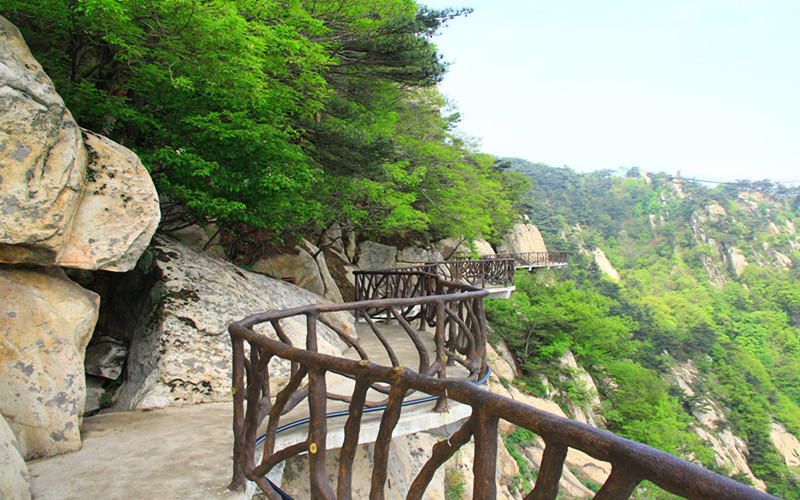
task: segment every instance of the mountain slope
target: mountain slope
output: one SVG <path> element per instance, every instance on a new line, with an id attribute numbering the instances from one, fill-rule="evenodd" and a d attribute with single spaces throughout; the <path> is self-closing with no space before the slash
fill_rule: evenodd
<path id="1" fill-rule="evenodd" d="M 495 304 L 489 307 L 490 321 L 515 351 L 533 388 L 538 374 L 553 375 L 560 355 L 569 348 L 599 383 L 608 429 L 685 456 L 746 481 L 711 445 L 712 439 L 721 439 L 728 426 L 741 443 L 750 468 L 772 494 L 797 499 L 800 484 L 794 462 L 779 452 L 770 436 L 778 425 L 800 435 L 800 239 L 795 228 L 800 222 L 799 191 L 763 181 L 722 185 L 714 189 L 664 174 L 645 174 L 634 168 L 620 175 L 610 171 L 579 174 L 567 168 L 553 168 L 516 159 L 507 159 L 513 169 L 537 181 L 528 201 L 530 219 L 541 229 L 550 250 L 570 250 L 570 266 L 567 272 L 522 283 L 513 310 Z M 618 272 L 618 282 L 608 276 Z"/>

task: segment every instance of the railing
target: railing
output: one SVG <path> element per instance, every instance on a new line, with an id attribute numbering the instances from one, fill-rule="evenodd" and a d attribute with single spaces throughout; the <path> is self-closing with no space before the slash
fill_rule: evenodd
<path id="1" fill-rule="evenodd" d="M 481 259 L 489 260 L 500 259 L 512 259 L 520 266 L 524 266 L 541 267 L 566 265 L 568 261 L 568 256 L 567 252 L 561 251 L 556 252 L 534 252 L 512 253 L 506 253 L 481 256 Z"/>
<path id="2" fill-rule="evenodd" d="M 360 270 L 354 272 L 356 280 L 356 300 L 392 297 L 406 297 L 417 288 L 428 286 L 427 290 L 431 293 L 437 293 L 430 283 L 420 284 L 414 276 L 420 273 L 425 273 L 441 279 L 464 283 L 483 288 L 488 284 L 493 285 L 509 285 L 514 283 L 515 261 L 511 258 L 495 258 L 490 259 L 446 261 L 426 263 L 418 266 L 401 267 L 386 269 Z"/>
<path id="3" fill-rule="evenodd" d="M 434 445 L 431 456 L 412 482 L 406 499 L 420 499 L 436 471 L 462 446 L 474 438 L 475 448 L 473 498 L 490 499 L 496 496 L 495 477 L 498 421 L 502 419 L 541 435 L 546 445 L 535 486 L 525 498 L 551 499 L 556 497 L 566 455 L 569 448 L 578 449 L 599 460 L 612 463 L 612 471 L 595 498 L 600 499 L 628 498 L 641 481 L 647 480 L 667 491 L 687 498 L 728 499 L 775 498 L 669 454 L 581 423 L 553 415 L 458 380 L 449 380 L 415 372 L 403 367 L 380 366 L 363 359 L 359 361 L 317 353 L 315 328 L 309 326 L 309 348 L 301 349 L 256 333 L 251 329 L 255 324 L 294 314 L 306 314 L 311 326 L 322 316 L 322 305 L 296 311 L 258 315 L 230 325 L 234 348 L 234 392 L 235 473 L 232 485 L 241 487 L 245 477 L 255 482 L 270 500 L 280 498 L 264 476 L 283 460 L 307 452 L 309 459 L 311 499 L 349 499 L 353 461 L 368 390 L 379 386 L 389 396 L 375 443 L 370 498 L 383 498 L 391 433 L 398 422 L 403 401 L 413 390 L 453 400 L 473 407 L 472 417 L 449 438 Z M 338 480 L 335 494 L 325 470 L 327 429 L 325 376 L 329 371 L 355 379 L 339 460 Z M 297 402 L 299 392 L 309 401 L 310 421 L 307 439 L 276 452 L 274 432 L 280 415 Z M 291 361 L 293 368 L 291 380 L 270 406 L 267 364 L 275 356 Z M 260 464 L 255 463 L 257 425 L 268 412 L 269 416 L 266 441 Z M 457 296 L 446 297 L 436 298 L 439 309 Z M 250 363 L 245 361 L 243 341 L 250 344 Z M 297 390 L 305 376 L 309 381 L 304 390 Z M 245 383 L 244 370 L 249 373 Z"/>
<path id="4" fill-rule="evenodd" d="M 534 432 L 544 440 L 545 448 L 535 485 L 525 499 L 555 499 L 567 452 L 571 447 L 610 464 L 612 471 L 594 498 L 598 499 L 629 498 L 639 483 L 646 480 L 671 493 L 689 498 L 742 499 L 775 498 L 669 454 L 581 423 L 559 417 L 477 387 L 469 383 L 488 371 L 485 362 L 486 325 L 482 299 L 490 293 L 443 280 L 431 274 L 400 271 L 387 274 L 385 283 L 365 272 L 376 299 L 344 304 L 315 305 L 254 315 L 230 325 L 233 354 L 234 435 L 234 471 L 230 489 L 244 490 L 247 478 L 256 483 L 270 500 L 283 498 L 265 477 L 275 466 L 296 455 L 308 454 L 310 497 L 316 499 L 350 499 L 354 458 L 364 412 L 379 405 L 386 405 L 374 447 L 370 499 L 383 499 L 391 437 L 406 398 L 416 391 L 438 398 L 435 409 L 442 410 L 448 399 L 470 406 L 473 414 L 453 435 L 433 446 L 431 456 L 411 483 L 406 499 L 421 499 L 436 471 L 463 445 L 475 439 L 473 499 L 495 499 L 498 428 L 501 419 Z M 387 351 L 392 367 L 373 364 L 355 339 L 331 323 L 324 315 L 338 311 L 351 311 L 365 320 Z M 328 399 L 349 403 L 335 491 L 326 473 Z M 416 371 L 400 366 L 398 358 L 370 314 L 375 311 L 387 312 L 400 324 L 419 354 L 419 365 Z M 280 418 L 306 400 L 310 414 L 307 438 L 276 451 Z M 357 351 L 360 361 L 318 352 L 318 326 L 330 329 Z M 304 315 L 307 335 L 305 349 L 293 346 L 280 322 Z M 273 397 L 270 384 L 270 362 L 276 358 L 291 365 L 289 381 Z M 412 318 L 435 325 L 433 359 L 429 356 L 416 330 L 408 323 Z M 331 372 L 354 380 L 354 388 L 349 396 L 329 393 L 325 376 Z M 447 368 L 458 363 L 467 372 L 462 379 L 447 378 Z M 266 418 L 266 433 L 261 454 L 257 462 L 258 430 Z M 271 325 L 277 340 L 253 330 L 257 325 Z M 408 298 L 381 298 L 394 291 L 419 295 Z M 434 291 L 459 291 L 440 295 L 430 293 Z M 382 400 L 369 400 L 376 393 Z"/>
<path id="5" fill-rule="evenodd" d="M 375 367 L 357 340 L 327 319 L 325 313 L 348 311 L 365 320 L 384 348 L 393 368 L 400 369 L 398 356 L 373 318 L 376 312 L 385 313 L 399 323 L 418 353 L 419 361 L 416 372 L 436 380 L 445 380 L 458 364 L 460 380 L 475 381 L 488 370 L 486 363 L 486 326 L 483 299 L 488 293 L 465 285 L 446 281 L 426 273 L 394 273 L 389 290 L 415 292 L 418 296 L 337 304 L 314 305 L 254 315 L 230 325 L 233 354 L 234 433 L 234 474 L 231 487 L 238 490 L 245 486 L 245 477 L 256 482 L 269 497 L 274 492 L 263 477 L 272 467 L 292 456 L 305 452 L 324 457 L 327 400 L 342 401 L 358 408 L 359 421 L 364 408 L 388 405 L 387 412 L 393 408 L 392 388 L 375 379 L 336 369 L 326 363 L 331 359 L 346 360 L 319 353 L 317 333 L 319 325 L 329 329 L 357 352 L 361 361 L 353 361 L 358 366 Z M 295 444 L 275 453 L 276 433 L 281 417 L 299 405 L 307 399 L 310 414 L 309 439 L 304 445 Z M 289 382 L 279 391 L 272 395 L 270 384 L 270 361 L 276 357 L 291 361 Z M 296 349 L 283 328 L 282 320 L 303 316 L 306 324 L 306 350 Z M 335 372 L 355 380 L 353 395 L 328 393 L 325 378 L 326 372 Z M 436 327 L 433 336 L 435 352 L 429 353 L 418 331 L 409 323 L 416 319 Z M 257 430 L 267 418 L 266 437 L 260 465 L 255 462 Z M 252 328 L 262 324 L 270 325 L 278 341 L 256 332 Z M 311 355 L 312 363 L 296 361 L 289 353 L 301 352 Z M 358 427 L 354 432 L 346 426 L 345 445 L 358 438 Z M 440 397 L 434 407 L 434 411 L 445 411 L 448 399 Z M 380 400 L 368 400 L 367 394 L 380 395 Z M 249 347 L 249 356 L 245 355 L 245 340 Z M 431 291 L 456 293 L 430 294 Z M 414 390 L 402 393 L 404 398 Z"/>

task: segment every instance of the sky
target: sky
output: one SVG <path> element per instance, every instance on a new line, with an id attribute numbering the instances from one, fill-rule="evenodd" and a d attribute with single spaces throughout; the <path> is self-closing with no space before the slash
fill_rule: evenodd
<path id="1" fill-rule="evenodd" d="M 461 113 L 460 131 L 479 140 L 481 151 L 500 156 L 511 156 L 581 171 L 638 167 L 645 171 L 667 173 L 719 181 L 742 179 L 800 182 L 800 0 L 786 0 L 420 0 L 430 8 L 471 7 L 474 13 L 451 21 L 433 40 L 451 67 L 440 87 Z"/>

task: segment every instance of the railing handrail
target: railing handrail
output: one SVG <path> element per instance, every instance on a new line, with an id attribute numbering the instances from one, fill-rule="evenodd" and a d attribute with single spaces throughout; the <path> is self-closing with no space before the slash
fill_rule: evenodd
<path id="1" fill-rule="evenodd" d="M 496 494 L 495 474 L 496 458 L 497 420 L 502 419 L 542 436 L 546 446 L 532 498 L 554 498 L 552 487 L 559 482 L 568 447 L 577 449 L 595 458 L 612 464 L 612 471 L 595 498 L 628 498 L 641 481 L 646 480 L 671 493 L 689 498 L 725 499 L 771 499 L 775 498 L 671 454 L 594 427 L 546 412 L 459 380 L 443 380 L 419 374 L 404 367 L 386 367 L 369 362 L 365 363 L 297 348 L 273 340 L 234 323 L 230 328 L 232 335 L 246 340 L 282 358 L 304 365 L 321 367 L 325 370 L 403 388 L 403 393 L 408 389 L 454 400 L 473 407 L 473 417 L 449 439 L 438 443 L 431 458 L 414 480 L 408 498 L 420 498 L 433 475 L 429 468 L 436 469 L 474 435 L 476 442 L 473 498 L 494 498 Z M 496 453 L 487 453 L 493 445 Z"/>
<path id="2" fill-rule="evenodd" d="M 232 324 L 247 328 L 251 328 L 256 324 L 302 315 L 313 315 L 330 312 L 352 311 L 358 309 L 369 309 L 386 304 L 387 299 L 375 299 L 354 302 L 313 304 L 280 310 L 276 310 L 253 314 Z M 392 299 L 392 304 L 400 307 L 434 303 L 439 301 L 446 302 L 452 302 L 469 298 L 483 298 L 489 294 L 488 290 L 475 289 L 461 293 Z M 452 283 L 460 286 L 462 284 Z"/>
<path id="3" fill-rule="evenodd" d="M 449 399 L 473 407 L 472 416 L 449 438 L 434 445 L 430 458 L 413 480 L 407 498 L 420 499 L 437 469 L 470 439 L 475 439 L 473 498 L 495 498 L 498 425 L 500 418 L 540 435 L 546 444 L 535 486 L 526 498 L 555 499 L 569 447 L 611 464 L 611 471 L 595 498 L 609 499 L 628 498 L 642 481 L 647 480 L 666 491 L 689 498 L 716 498 L 747 499 L 776 498 L 667 453 L 597 428 L 539 410 L 515 400 L 475 387 L 467 381 L 486 371 L 486 327 L 483 301 L 489 291 L 445 280 L 420 268 L 357 271 L 357 279 L 378 275 L 401 276 L 406 280 L 392 283 L 376 278 L 370 282 L 371 293 L 409 292 L 418 296 L 373 299 L 341 304 L 317 304 L 255 314 L 229 325 L 233 351 L 234 435 L 234 475 L 230 488 L 242 489 L 245 477 L 257 483 L 270 500 L 280 498 L 264 477 L 275 465 L 301 453 L 308 453 L 312 498 L 350 498 L 353 459 L 370 388 L 388 396 L 375 445 L 370 498 L 383 498 L 390 440 L 406 396 L 415 390 L 437 398 L 437 409 Z M 392 367 L 372 363 L 359 347 L 359 361 L 317 352 L 317 321 L 323 323 L 354 348 L 357 341 L 322 317 L 326 312 L 353 311 L 363 316 L 388 351 L 393 351 L 370 317 L 369 310 L 385 311 L 401 323 L 420 353 L 419 373 L 401 366 L 391 353 Z M 327 398 L 325 375 L 329 371 L 356 380 L 352 397 L 334 397 L 350 404 L 339 461 L 339 482 L 335 495 L 326 474 Z M 308 400 L 310 417 L 308 439 L 274 452 L 279 417 L 304 399 Z M 404 315 L 430 322 L 435 319 L 436 361 L 430 362 Z M 274 405 L 270 397 L 269 362 L 275 356 L 291 362 L 291 379 L 276 396 Z M 294 347 L 280 325 L 280 320 L 300 316 L 306 317 L 307 340 L 305 349 Z M 269 419 L 262 460 L 255 464 L 256 431 L 268 413 Z M 446 377 L 446 365 L 456 361 L 469 370 L 469 376 L 458 381 Z M 274 340 L 251 329 L 259 323 L 271 323 L 280 340 Z M 245 358 L 244 340 L 250 344 L 250 361 Z M 417 305 L 429 313 L 411 313 Z M 446 288 L 460 293 L 438 294 Z M 302 390 L 299 385 L 308 377 L 308 383 Z M 448 310 L 447 303 L 458 306 Z"/>
<path id="4" fill-rule="evenodd" d="M 268 434 L 261 466 L 274 458 L 275 430 L 281 416 L 307 398 L 312 417 L 310 433 L 326 433 L 325 424 L 313 417 L 325 408 L 327 399 L 356 402 L 360 413 L 363 407 L 391 403 L 393 392 L 371 380 L 365 385 L 356 381 L 356 390 L 363 389 L 360 396 L 349 397 L 328 392 L 324 381 L 326 369 L 291 363 L 291 379 L 272 404 L 269 377 L 269 360 L 279 354 L 256 342 L 255 338 L 270 339 L 251 330 L 258 324 L 269 323 L 280 340 L 277 344 L 294 348 L 281 323 L 286 318 L 306 317 L 306 349 L 317 354 L 317 322 L 325 326 L 356 350 L 363 363 L 369 364 L 368 355 L 359 345 L 357 339 L 325 317 L 327 312 L 352 311 L 366 321 L 387 352 L 394 367 L 399 367 L 399 359 L 376 323 L 371 319 L 373 310 L 386 313 L 387 319 L 395 319 L 409 337 L 419 356 L 419 372 L 447 379 L 449 365 L 458 364 L 466 370 L 463 380 L 476 380 L 487 371 L 486 358 L 486 325 L 482 299 L 490 293 L 462 283 L 450 282 L 430 273 L 419 271 L 393 273 L 404 278 L 393 284 L 376 278 L 369 291 L 377 294 L 400 292 L 416 295 L 411 297 L 380 298 L 342 304 L 312 304 L 289 309 L 254 314 L 229 326 L 233 352 L 234 432 L 234 476 L 230 488 L 242 489 L 245 476 L 252 479 L 270 496 L 270 488 L 255 471 L 255 430 L 269 413 Z M 437 352 L 429 354 L 418 332 L 409 322 L 417 319 L 436 327 L 433 337 Z M 390 396 L 382 402 L 368 402 L 366 398 L 368 389 Z M 434 410 L 443 412 L 447 406 L 447 398 L 438 398 Z M 244 339 L 250 343 L 249 361 L 245 355 Z M 307 376 L 309 381 L 304 389 L 299 386 Z M 296 454 L 284 450 L 280 453 Z"/>
<path id="5" fill-rule="evenodd" d="M 541 252 L 527 252 L 505 253 L 492 254 L 480 256 L 480 259 L 490 260 L 501 259 L 512 259 L 524 265 L 536 265 L 541 264 L 545 265 L 552 264 L 565 264 L 568 260 L 568 252 L 564 251 L 545 251 Z"/>

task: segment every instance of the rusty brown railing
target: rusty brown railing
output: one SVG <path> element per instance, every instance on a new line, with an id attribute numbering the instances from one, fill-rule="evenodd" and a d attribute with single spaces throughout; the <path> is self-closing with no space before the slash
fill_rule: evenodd
<path id="1" fill-rule="evenodd" d="M 402 297 L 413 296 L 406 293 L 393 293 L 402 290 L 410 291 L 421 286 L 414 276 L 420 273 L 426 273 L 449 281 L 462 283 L 483 288 L 487 285 L 510 285 L 514 283 L 515 261 L 511 258 L 493 258 L 495 259 L 464 260 L 433 262 L 412 266 L 383 269 L 360 270 L 354 272 L 356 280 L 356 300 L 364 300 L 368 298 Z M 429 288 L 430 293 L 437 293 L 434 288 Z"/>
<path id="2" fill-rule="evenodd" d="M 553 266 L 558 267 L 567 265 L 568 259 L 568 253 L 563 251 L 556 252 L 533 252 L 511 253 L 505 253 L 481 256 L 480 258 L 485 260 L 506 259 L 511 259 L 515 261 L 518 266 L 529 267 L 544 267 Z"/>
<path id="3" fill-rule="evenodd" d="M 688 498 L 707 499 L 746 499 L 775 498 L 669 454 L 587 425 L 548 413 L 482 389 L 462 380 L 449 380 L 419 373 L 403 367 L 380 366 L 363 359 L 359 361 L 324 354 L 317 351 L 315 325 L 325 310 L 333 310 L 334 306 L 311 306 L 294 310 L 253 316 L 230 326 L 234 352 L 234 478 L 231 487 L 243 488 L 245 478 L 255 481 L 269 499 L 281 499 L 264 476 L 281 461 L 306 452 L 309 459 L 311 499 L 351 499 L 352 467 L 368 389 L 382 383 L 387 390 L 388 400 L 375 443 L 370 499 L 383 499 L 391 434 L 400 417 L 401 404 L 412 390 L 448 399 L 473 407 L 473 414 L 452 436 L 435 444 L 430 457 L 411 484 L 407 499 L 421 499 L 436 470 L 473 438 L 475 446 L 473 499 L 491 499 L 496 497 L 495 473 L 497 454 L 498 424 L 501 419 L 529 430 L 542 437 L 546 445 L 534 488 L 527 494 L 526 499 L 555 499 L 568 448 L 575 448 L 612 465 L 612 471 L 594 499 L 628 499 L 639 483 L 646 480 L 671 493 Z M 355 379 L 355 388 L 349 402 L 349 416 L 344 427 L 344 441 L 339 454 L 338 480 L 335 492 L 325 470 L 327 429 L 325 376 L 329 371 Z M 303 378 L 309 379 L 304 391 L 311 415 L 307 439 L 275 452 L 277 419 L 295 400 Z M 308 348 L 301 349 L 254 332 L 253 325 L 272 321 L 290 314 L 306 314 L 309 327 Z M 294 368 L 291 380 L 277 395 L 274 403 L 270 403 L 267 365 L 274 356 L 289 360 Z M 255 463 L 258 420 L 269 413 L 266 440 L 260 463 Z M 462 295 L 399 300 L 436 301 L 438 309 Z M 245 359 L 244 340 L 250 344 L 250 360 Z M 345 304 L 345 308 L 358 308 L 358 304 Z"/>
<path id="4" fill-rule="evenodd" d="M 568 448 L 578 449 L 598 460 L 610 463 L 612 471 L 594 498 L 599 499 L 628 499 L 639 483 L 646 480 L 671 493 L 688 498 L 707 499 L 748 499 L 775 498 L 669 454 L 587 425 L 541 411 L 514 400 L 486 391 L 470 383 L 487 372 L 485 360 L 486 327 L 483 300 L 489 292 L 441 279 L 431 273 L 406 271 L 389 272 L 386 283 L 366 272 L 375 299 L 343 304 L 321 304 L 253 315 L 230 325 L 233 354 L 234 436 L 234 471 L 230 489 L 244 490 L 248 479 L 256 483 L 270 500 L 283 498 L 265 477 L 272 469 L 289 458 L 302 454 L 308 455 L 310 496 L 315 499 L 350 499 L 354 458 L 365 410 L 385 405 L 374 447 L 370 499 L 383 499 L 391 435 L 400 418 L 401 408 L 412 393 L 417 392 L 436 397 L 436 409 L 442 410 L 448 398 L 472 408 L 472 415 L 453 435 L 433 446 L 430 458 L 414 478 L 406 499 L 421 499 L 436 471 L 465 444 L 475 439 L 473 499 L 496 498 L 496 469 L 499 420 L 503 420 L 534 432 L 544 440 L 545 448 L 535 484 L 525 499 L 556 499 Z M 389 355 L 391 366 L 374 364 L 354 337 L 334 325 L 325 314 L 349 310 L 365 320 Z M 348 403 L 335 491 L 326 473 L 328 399 Z M 387 312 L 400 324 L 419 354 L 419 365 L 416 371 L 403 367 L 372 316 L 373 311 Z M 280 418 L 305 400 L 310 414 L 306 438 L 276 451 Z M 317 333 L 319 328 L 328 328 L 358 352 L 359 361 L 320 352 Z M 294 347 L 281 322 L 300 317 L 306 321 L 306 348 Z M 290 365 L 288 381 L 273 396 L 269 368 L 274 359 Z M 412 319 L 435 326 L 433 360 L 422 344 L 419 333 L 409 324 Z M 329 393 L 325 375 L 332 373 L 354 380 L 351 395 Z M 461 379 L 448 378 L 448 366 L 459 364 L 465 373 Z M 266 419 L 266 434 L 260 454 L 258 448 L 259 428 Z M 274 338 L 255 330 L 270 325 Z M 400 298 L 386 297 L 394 293 L 413 296 Z M 370 394 L 379 394 L 379 400 L 370 400 Z"/>
<path id="5" fill-rule="evenodd" d="M 321 360 L 326 358 L 318 350 L 317 328 L 328 328 L 357 352 L 361 362 L 353 361 L 359 366 L 378 366 L 369 362 L 368 355 L 353 336 L 335 325 L 326 317 L 326 313 L 350 311 L 367 323 L 387 353 L 393 368 L 399 368 L 399 359 L 374 319 L 375 311 L 385 312 L 401 326 L 418 353 L 419 361 L 416 372 L 435 379 L 445 380 L 458 364 L 459 380 L 474 381 L 487 372 L 486 357 L 486 328 L 483 298 L 489 293 L 466 285 L 446 281 L 426 273 L 419 273 L 415 278 L 406 272 L 395 275 L 397 287 L 387 289 L 417 294 L 413 297 L 363 301 L 343 304 L 314 305 L 253 315 L 230 326 L 233 354 L 234 433 L 234 475 L 231 485 L 232 489 L 242 489 L 246 478 L 256 482 L 269 497 L 274 492 L 262 477 L 275 465 L 292 456 L 305 452 L 324 454 L 324 437 L 327 400 L 342 401 L 360 409 L 384 405 L 393 406 L 392 388 L 378 381 L 355 376 L 350 372 L 298 362 L 285 354 L 285 349 L 310 353 Z M 299 405 L 306 399 L 311 417 L 309 428 L 311 439 L 304 446 L 294 445 L 275 453 L 276 434 L 281 417 Z M 285 387 L 275 394 L 270 393 L 270 361 L 276 357 L 290 360 L 290 375 Z M 295 349 L 281 321 L 304 316 L 306 327 L 306 350 Z M 353 395 L 334 394 L 326 390 L 325 374 L 331 371 L 356 380 Z M 435 352 L 429 354 L 418 331 L 409 323 L 415 319 L 436 327 L 433 336 Z M 255 456 L 257 431 L 267 418 L 266 437 L 260 463 L 257 467 Z M 277 341 L 254 331 L 256 325 L 270 325 Z M 446 410 L 447 399 L 441 396 L 434 405 L 434 411 Z M 345 445 L 358 438 L 358 430 L 354 434 L 345 432 Z M 368 400 L 367 393 L 380 395 L 380 400 Z M 456 293 L 429 294 L 433 291 Z"/>

